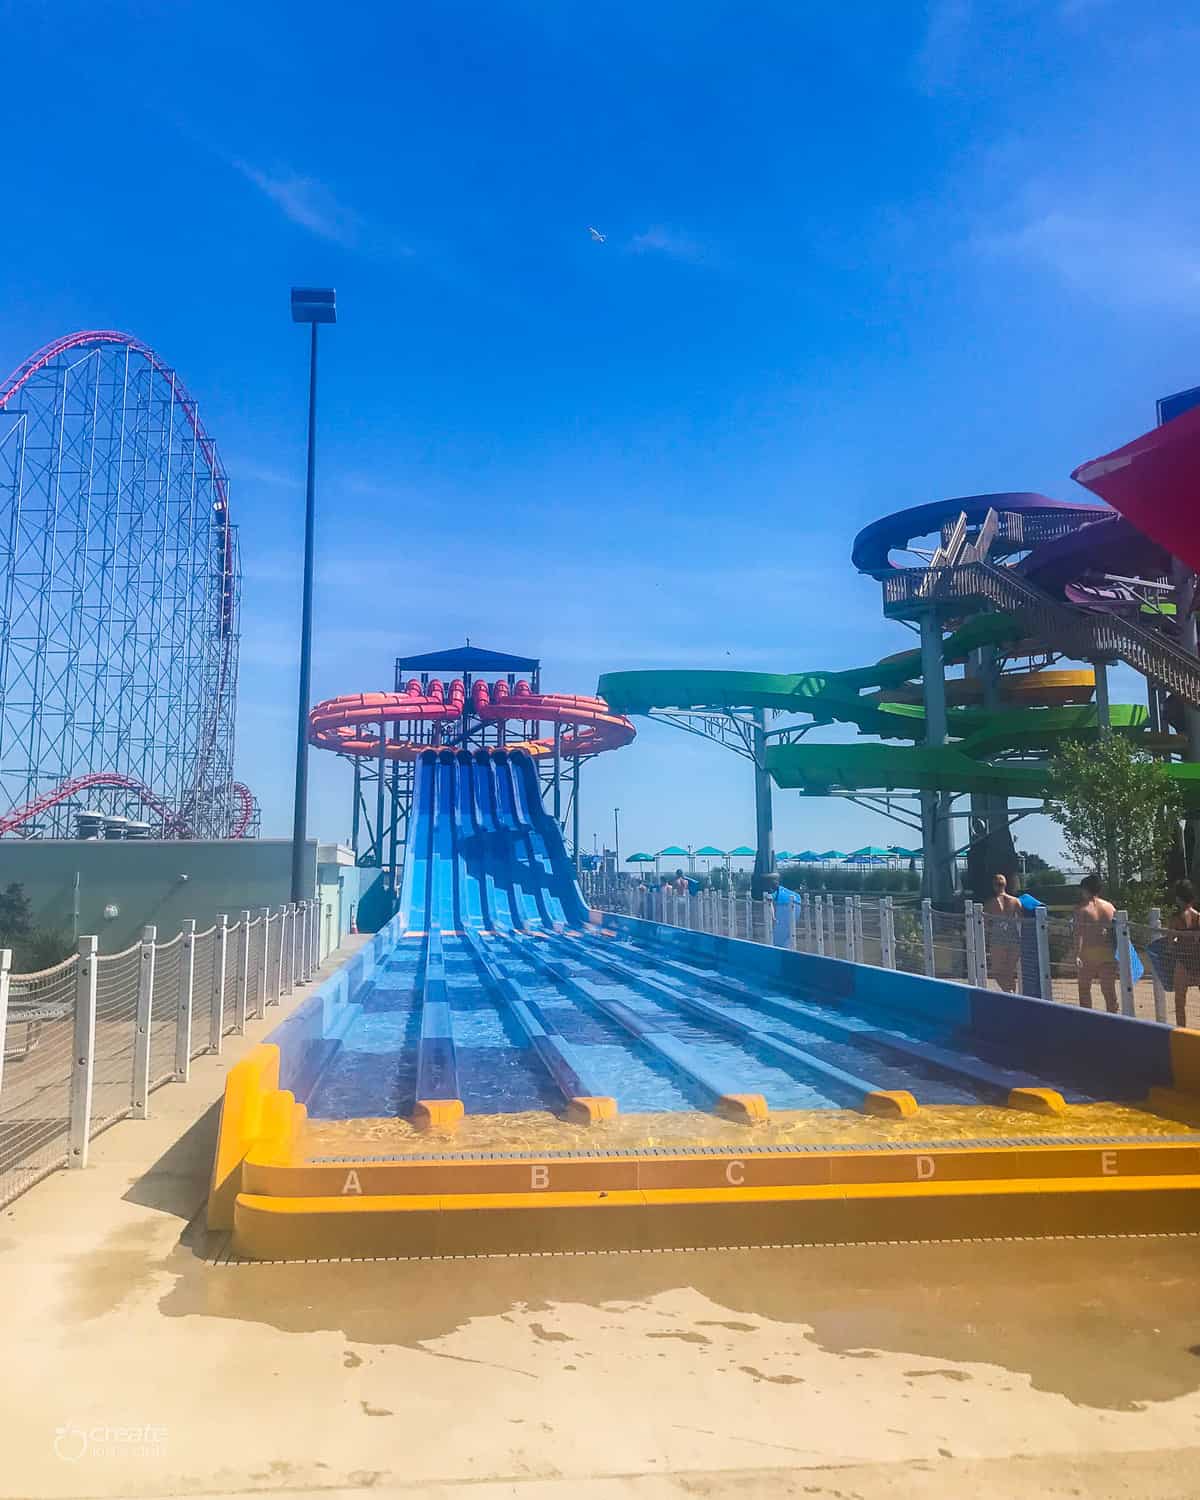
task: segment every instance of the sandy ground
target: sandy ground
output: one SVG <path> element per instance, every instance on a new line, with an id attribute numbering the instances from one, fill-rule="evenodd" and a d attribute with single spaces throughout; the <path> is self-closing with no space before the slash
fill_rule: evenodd
<path id="1" fill-rule="evenodd" d="M 246 1265 L 218 1263 L 200 1219 L 225 1070 L 267 1027 L 257 1022 L 249 1038 L 193 1065 L 193 1081 L 154 1093 L 152 1121 L 121 1123 L 95 1141 L 92 1168 L 50 1178 L 0 1214 L 5 1354 L 0 1495 L 52 1497 L 284 1494 L 296 1500 L 377 1494 L 545 1500 L 710 1496 L 913 1497 L 1194 1497 L 1200 1493 L 1200 1238 L 1106 1239 L 467 1260 Z"/>

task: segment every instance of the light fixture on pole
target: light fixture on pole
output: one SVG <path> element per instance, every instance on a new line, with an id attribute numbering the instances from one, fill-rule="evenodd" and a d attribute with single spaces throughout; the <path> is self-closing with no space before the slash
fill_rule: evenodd
<path id="1" fill-rule="evenodd" d="M 311 325 L 305 531 L 298 706 L 298 719 L 291 882 L 291 901 L 304 900 L 304 848 L 306 841 L 307 800 L 308 716 L 310 698 L 315 502 L 315 439 L 318 324 L 336 322 L 336 294 L 333 288 L 293 288 L 291 292 L 292 321 Z"/>

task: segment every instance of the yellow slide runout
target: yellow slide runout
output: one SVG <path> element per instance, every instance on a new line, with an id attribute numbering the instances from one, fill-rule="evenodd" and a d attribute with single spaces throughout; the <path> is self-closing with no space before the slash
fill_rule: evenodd
<path id="1" fill-rule="evenodd" d="M 567 1103 L 566 1118 L 571 1123 L 589 1126 L 617 1117 L 618 1105 L 614 1098 L 607 1096 L 575 1096 Z"/>
<path id="2" fill-rule="evenodd" d="M 768 1120 L 769 1111 L 765 1098 L 759 1094 L 744 1094 L 736 1093 L 721 1095 L 715 1106 L 715 1112 L 722 1117 L 743 1123 L 749 1123 Z"/>
<path id="3" fill-rule="evenodd" d="M 461 1099 L 440 1099 L 438 1100 L 417 1100 L 414 1106 L 412 1124 L 417 1130 L 454 1130 L 465 1115 L 465 1108 Z"/>
<path id="4" fill-rule="evenodd" d="M 280 1052 L 276 1044 L 260 1043 L 231 1069 L 226 1079 L 208 1202 L 208 1225 L 210 1229 L 232 1230 L 234 1202 L 240 1189 L 241 1165 L 250 1147 L 270 1138 L 283 1144 L 294 1128 L 293 1113 L 296 1104 L 291 1094 L 279 1090 Z"/>
<path id="5" fill-rule="evenodd" d="M 908 1118 L 918 1113 L 918 1104 L 911 1092 L 904 1090 L 875 1090 L 864 1097 L 862 1108 L 865 1113 L 885 1118 Z"/>
<path id="6" fill-rule="evenodd" d="M 1023 1086 L 1011 1089 L 1007 1101 L 1008 1108 L 1044 1115 L 1063 1115 L 1066 1111 L 1066 1104 L 1060 1092 L 1050 1088 Z"/>
<path id="7" fill-rule="evenodd" d="M 1175 1090 L 1188 1094 L 1200 1094 L 1200 1030 L 1176 1027 L 1172 1030 L 1169 1040 L 1173 1083 Z"/>

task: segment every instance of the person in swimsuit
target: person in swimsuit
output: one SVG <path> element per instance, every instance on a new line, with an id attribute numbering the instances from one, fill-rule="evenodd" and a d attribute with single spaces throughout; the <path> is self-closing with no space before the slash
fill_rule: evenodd
<path id="1" fill-rule="evenodd" d="M 1190 986 L 1200 984 L 1200 910 L 1196 909 L 1194 886 L 1186 879 L 1178 882 L 1175 888 L 1177 911 L 1172 917 L 1169 926 L 1174 936 L 1172 940 L 1175 955 L 1174 990 L 1176 1025 L 1182 1027 L 1187 1025 L 1186 1015 L 1187 993 Z"/>
<path id="2" fill-rule="evenodd" d="M 1006 876 L 997 872 L 992 878 L 992 895 L 982 908 L 987 919 L 989 977 L 994 978 L 1001 991 L 1015 993 L 1017 986 L 1017 976 L 1020 959 L 1020 918 L 1022 910 L 1020 901 L 1008 892 Z"/>
<path id="3" fill-rule="evenodd" d="M 1098 980 L 1107 1010 L 1111 1013 L 1119 1013 L 1117 993 L 1117 967 L 1113 926 L 1116 908 L 1103 897 L 1103 885 L 1098 875 L 1090 874 L 1080 882 L 1081 900 L 1074 913 L 1075 953 L 1079 1005 L 1092 1009 L 1092 987 Z"/>

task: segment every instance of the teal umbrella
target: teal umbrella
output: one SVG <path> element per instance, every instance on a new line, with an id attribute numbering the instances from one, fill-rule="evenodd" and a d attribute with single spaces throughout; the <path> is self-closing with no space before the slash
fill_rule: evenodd
<path id="1" fill-rule="evenodd" d="M 727 852 L 712 845 L 706 845 L 696 849 L 695 854 L 700 857 L 724 857 Z"/>
<path id="2" fill-rule="evenodd" d="M 645 852 L 637 852 L 627 856 L 626 863 L 653 863 L 656 856 L 653 854 Z"/>
<path id="3" fill-rule="evenodd" d="M 878 846 L 865 846 L 847 855 L 848 859 L 880 858 L 887 859 L 892 851 Z"/>
<path id="4" fill-rule="evenodd" d="M 728 854 L 733 857 L 752 857 L 756 855 L 756 850 L 748 846 L 740 846 L 729 851 Z"/>
<path id="5" fill-rule="evenodd" d="M 682 857 L 686 858 L 688 855 L 688 850 L 677 845 L 672 845 L 664 848 L 657 852 L 660 857 L 666 856 L 677 857 Z"/>

